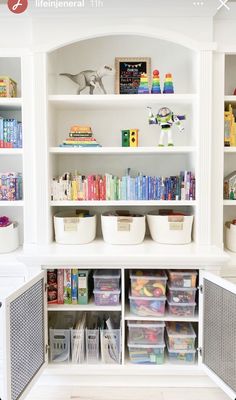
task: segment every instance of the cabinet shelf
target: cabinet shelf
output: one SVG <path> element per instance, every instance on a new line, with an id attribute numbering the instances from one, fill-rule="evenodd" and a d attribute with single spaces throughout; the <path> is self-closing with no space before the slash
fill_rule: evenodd
<path id="1" fill-rule="evenodd" d="M 124 108 L 128 107 L 133 109 L 146 107 L 150 105 L 177 104 L 192 104 L 196 98 L 196 94 L 154 94 L 140 95 L 136 94 L 126 95 L 109 94 L 105 95 L 49 95 L 49 104 L 53 106 L 57 109 L 71 109 L 75 108 L 86 109 L 100 109 L 104 108 L 108 109 L 117 108 Z"/>
<path id="2" fill-rule="evenodd" d="M 50 204 L 52 206 L 59 206 L 63 207 L 76 206 L 104 206 L 102 207 L 109 206 L 164 206 L 196 206 L 197 203 L 196 200 L 185 200 L 187 201 L 181 200 L 177 201 L 173 200 L 153 200 L 155 201 L 149 200 L 132 200 L 102 201 L 92 201 L 94 200 L 86 201 L 73 201 L 67 200 L 69 201 L 51 201 Z"/>
<path id="3" fill-rule="evenodd" d="M 224 96 L 224 101 L 227 102 L 235 103 L 236 101 L 236 96 L 234 95 L 228 95 Z"/>
<path id="4" fill-rule="evenodd" d="M 86 268 L 94 266 L 110 269 L 111 265 L 115 268 L 122 266 L 136 268 L 141 266 L 143 270 L 147 267 L 155 266 L 155 268 L 160 268 L 174 266 L 175 269 L 191 268 L 196 270 L 196 265 L 210 268 L 210 266 L 221 266 L 229 261 L 229 256 L 220 249 L 214 246 L 200 246 L 193 243 L 182 245 L 169 245 L 159 244 L 148 238 L 142 243 L 138 245 L 112 245 L 108 244 L 101 239 L 98 238 L 91 243 L 83 245 L 62 245 L 54 243 L 42 246 L 28 245 L 18 260 L 31 267 L 36 264 L 60 268 L 64 265 L 68 266 L 85 266 Z"/>
<path id="5" fill-rule="evenodd" d="M 168 321 L 187 322 L 198 322 L 199 320 L 199 318 L 197 314 L 193 317 L 177 317 L 167 314 L 166 314 L 162 317 L 148 317 L 138 316 L 134 314 L 131 313 L 127 307 L 125 314 L 125 320 L 128 321 Z"/>
<path id="6" fill-rule="evenodd" d="M 78 305 L 68 304 L 49 304 L 47 305 L 48 311 L 85 311 L 83 312 L 90 311 L 121 311 L 121 305 L 113 306 L 97 306 L 92 299 L 91 301 L 90 299 L 89 304 L 85 305 L 81 305 L 77 304 Z"/>
<path id="7" fill-rule="evenodd" d="M 7 110 L 12 111 L 19 110 L 21 108 L 22 104 L 22 99 L 20 98 L 0 98 L 0 110 Z"/>
<path id="8" fill-rule="evenodd" d="M 24 202 L 21 200 L 17 200 L 15 201 L 0 201 L 0 207 L 22 207 L 24 206 Z"/>
<path id="9" fill-rule="evenodd" d="M 23 153 L 23 149 L 21 148 L 0 148 L 0 156 L 5 155 L 9 156 L 22 155 Z"/>
<path id="10" fill-rule="evenodd" d="M 236 200 L 224 200 L 223 203 L 224 206 L 236 206 Z"/>
<path id="11" fill-rule="evenodd" d="M 166 147 L 162 147 L 138 147 L 134 148 L 130 147 L 124 148 L 126 147 L 109 147 L 87 148 L 75 148 L 53 147 L 50 148 L 49 152 L 53 154 L 74 154 L 85 155 L 89 154 L 94 155 L 113 155 L 111 154 L 124 155 L 155 154 L 187 154 L 195 152 L 196 148 L 193 146 L 184 146 Z"/>
<path id="12" fill-rule="evenodd" d="M 78 374 L 76 373 L 87 375 L 98 375 L 105 374 L 105 376 L 117 374 L 118 375 L 129 375 L 133 372 L 137 375 L 148 376 L 153 375 L 172 375 L 179 376 L 186 375 L 202 375 L 202 371 L 198 364 L 188 365 L 175 365 L 168 363 L 168 359 L 164 364 L 158 365 L 144 365 L 132 364 L 127 357 L 125 361 L 124 365 L 120 364 L 112 364 L 112 369 L 110 364 L 105 364 L 101 363 L 95 364 L 66 364 L 66 373 L 65 370 L 65 364 L 49 364 L 44 374 L 49 376 L 54 375 L 59 376 L 68 380 L 72 376 Z"/>
<path id="13" fill-rule="evenodd" d="M 224 147 L 224 153 L 236 153 L 236 146 L 234 147 Z"/>

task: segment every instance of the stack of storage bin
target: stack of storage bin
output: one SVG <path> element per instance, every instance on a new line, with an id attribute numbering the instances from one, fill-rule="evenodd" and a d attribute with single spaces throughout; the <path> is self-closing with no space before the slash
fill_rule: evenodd
<path id="1" fill-rule="evenodd" d="M 94 281 L 94 289 L 93 293 L 94 293 L 95 304 L 99 306 L 114 306 L 119 305 L 120 295 L 120 270 L 96 270 L 93 275 Z"/>
<path id="2" fill-rule="evenodd" d="M 128 346 L 129 350 L 130 359 L 132 363 L 141 364 L 164 364 L 164 351 L 165 347 L 164 338 L 164 333 L 165 323 L 156 321 L 132 321 L 128 322 L 129 336 Z"/>
<path id="3" fill-rule="evenodd" d="M 180 322 L 167 322 L 166 326 L 167 338 L 168 357 L 170 362 L 176 364 L 194 364 L 196 351 L 195 348 L 195 341 L 196 335 L 191 324 L 192 323 Z"/>
<path id="4" fill-rule="evenodd" d="M 171 316 L 180 317 L 194 317 L 195 313 L 196 303 L 195 301 L 197 288 L 196 290 L 197 272 L 195 271 L 177 271 L 170 270 L 168 273 L 169 280 L 168 283 L 168 295 L 167 299 L 168 307 L 168 311 Z"/>
<path id="5" fill-rule="evenodd" d="M 131 293 L 129 297 L 130 303 L 130 309 L 131 313 L 139 316 L 148 317 L 160 317 L 164 316 L 165 312 L 166 292 L 166 287 L 167 277 L 164 271 L 150 271 L 146 270 L 144 271 L 134 271 L 130 273 L 131 285 Z"/>

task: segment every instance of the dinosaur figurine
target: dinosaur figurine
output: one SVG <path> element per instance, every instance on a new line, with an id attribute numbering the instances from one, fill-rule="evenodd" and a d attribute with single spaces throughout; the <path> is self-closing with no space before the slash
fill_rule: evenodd
<path id="1" fill-rule="evenodd" d="M 100 68 L 96 71 L 90 70 L 81 71 L 80 73 L 74 75 L 67 73 L 62 73 L 59 75 L 67 77 L 77 84 L 78 86 L 77 94 L 79 95 L 86 87 L 90 87 L 90 92 L 91 96 L 94 92 L 94 90 L 98 85 L 105 95 L 106 91 L 102 81 L 102 78 L 107 75 L 111 75 L 115 74 L 113 68 L 107 65 L 104 65 L 104 66 Z"/>

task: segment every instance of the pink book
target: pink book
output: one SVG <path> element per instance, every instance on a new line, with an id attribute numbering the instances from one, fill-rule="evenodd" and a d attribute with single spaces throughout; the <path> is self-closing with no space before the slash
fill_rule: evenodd
<path id="1" fill-rule="evenodd" d="M 57 274 L 58 291 L 58 304 L 64 304 L 64 270 L 62 269 L 58 269 Z"/>

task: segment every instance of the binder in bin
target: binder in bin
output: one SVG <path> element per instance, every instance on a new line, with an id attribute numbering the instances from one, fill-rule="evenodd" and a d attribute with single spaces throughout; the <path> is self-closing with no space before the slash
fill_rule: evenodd
<path id="1" fill-rule="evenodd" d="M 86 355 L 87 363 L 91 364 L 95 364 L 99 362 L 99 329 L 87 329 L 86 327 Z"/>
<path id="2" fill-rule="evenodd" d="M 50 327 L 50 361 L 54 363 L 62 363 L 69 362 L 70 360 L 70 330 L 64 329 L 66 330 L 60 329 L 51 329 Z"/>
<path id="3" fill-rule="evenodd" d="M 119 364 L 121 363 L 121 331 L 122 330 L 118 329 L 117 330 L 113 329 L 114 330 L 101 330 L 100 332 L 101 346 L 101 353 L 102 361 L 103 363 L 112 364 L 114 363 Z"/>
<path id="4" fill-rule="evenodd" d="M 84 343 L 85 345 L 84 334 L 84 329 L 79 329 L 81 330 L 75 329 L 71 329 L 71 353 L 72 363 L 76 364 L 80 364 L 84 362 L 85 354 L 84 355 L 85 348 Z"/>

